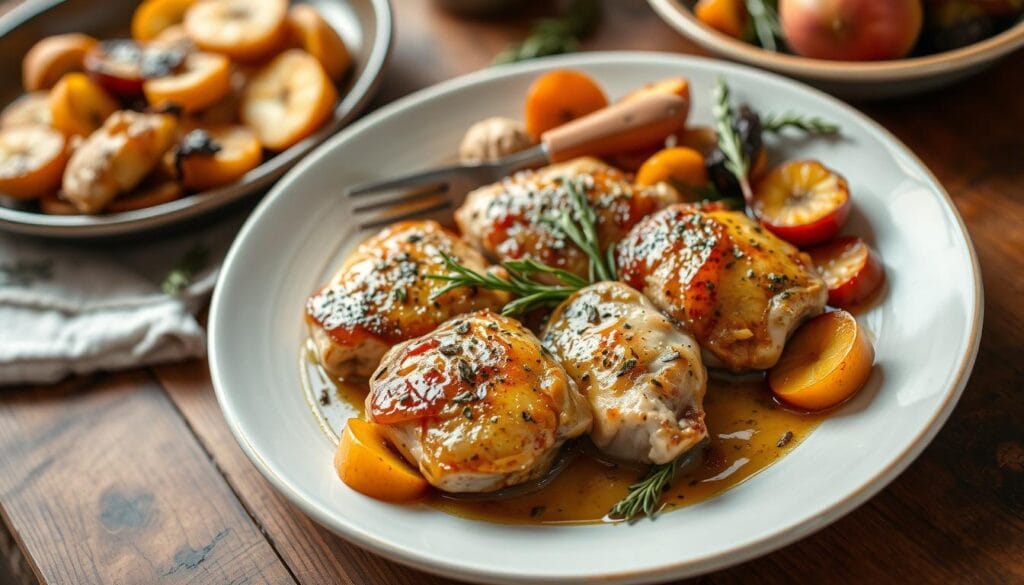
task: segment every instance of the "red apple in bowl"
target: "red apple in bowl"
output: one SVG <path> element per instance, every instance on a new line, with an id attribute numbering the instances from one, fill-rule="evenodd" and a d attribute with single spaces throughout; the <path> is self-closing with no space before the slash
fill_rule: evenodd
<path id="1" fill-rule="evenodd" d="M 913 47 L 921 30 L 923 13 L 921 0 L 779 0 L 779 13 L 783 34 L 790 49 L 802 56 L 820 59 L 856 61 L 895 59 L 905 56 Z"/>

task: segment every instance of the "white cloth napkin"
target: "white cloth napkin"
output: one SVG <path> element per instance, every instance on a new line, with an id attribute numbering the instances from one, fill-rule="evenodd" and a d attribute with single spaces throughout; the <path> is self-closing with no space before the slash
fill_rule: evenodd
<path id="1" fill-rule="evenodd" d="M 172 233 L 154 241 L 134 239 L 109 240 L 96 243 L 66 242 L 0 234 L 0 385 L 55 382 L 70 374 L 83 374 L 101 370 L 113 370 L 187 359 L 205 355 L 205 333 L 193 315 L 203 307 L 212 290 L 221 263 L 246 214 L 242 212 L 193 231 Z M 186 288 L 176 295 L 165 294 L 161 287 L 168 274 L 180 266 L 188 253 L 207 257 Z"/>

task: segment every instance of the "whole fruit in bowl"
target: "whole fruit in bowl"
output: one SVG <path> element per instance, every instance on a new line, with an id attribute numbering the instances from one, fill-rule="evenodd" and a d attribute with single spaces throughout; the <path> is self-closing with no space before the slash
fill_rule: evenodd
<path id="1" fill-rule="evenodd" d="M 783 34 L 790 49 L 799 55 L 820 59 L 852 61 L 895 59 L 906 56 L 914 46 L 922 28 L 923 13 L 921 0 L 779 0 L 779 15 Z"/>

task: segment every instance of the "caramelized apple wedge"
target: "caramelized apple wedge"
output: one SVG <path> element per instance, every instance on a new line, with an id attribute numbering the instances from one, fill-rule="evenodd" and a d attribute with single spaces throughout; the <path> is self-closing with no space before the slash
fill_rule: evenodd
<path id="1" fill-rule="evenodd" d="M 62 134 L 47 127 L 35 125 L 26 125 L 0 130 L 0 194 L 22 199 L 31 199 L 53 191 L 59 186 L 67 157 L 66 139 Z"/>
<path id="2" fill-rule="evenodd" d="M 240 61 L 259 61 L 280 50 L 286 42 L 288 29 L 286 19 L 288 4 L 287 0 L 201 0 L 187 10 L 184 17 L 184 27 L 189 36 L 202 49 L 223 54 Z"/>

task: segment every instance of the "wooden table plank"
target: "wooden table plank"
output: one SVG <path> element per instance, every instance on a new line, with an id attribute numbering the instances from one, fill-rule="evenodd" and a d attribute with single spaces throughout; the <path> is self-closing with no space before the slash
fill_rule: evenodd
<path id="1" fill-rule="evenodd" d="M 250 514 L 261 526 L 266 535 L 300 583 L 328 583 L 363 584 L 367 583 L 427 585 L 446 581 L 386 561 L 342 540 L 317 524 L 279 495 L 249 461 L 235 440 L 221 414 L 214 395 L 206 363 L 202 361 L 191 362 L 155 368 L 155 373 L 171 398 L 188 421 L 196 435 L 210 453 Z"/>
<path id="2" fill-rule="evenodd" d="M 1 513 L 43 583 L 286 583 L 295 581 L 238 501 L 159 386 L 147 374 L 138 372 L 71 381 L 49 389 L 4 390 L 0 395 L 0 485 Z"/>

